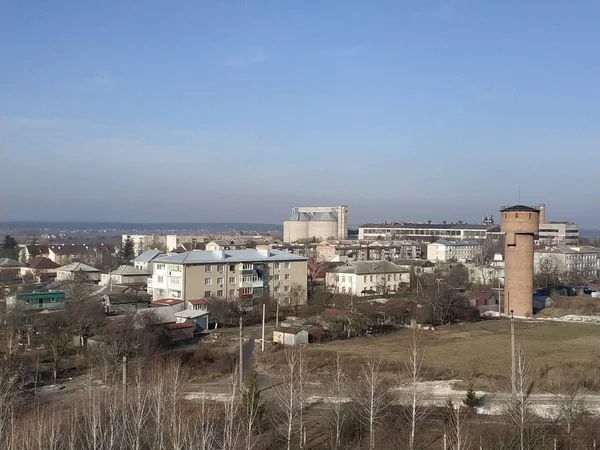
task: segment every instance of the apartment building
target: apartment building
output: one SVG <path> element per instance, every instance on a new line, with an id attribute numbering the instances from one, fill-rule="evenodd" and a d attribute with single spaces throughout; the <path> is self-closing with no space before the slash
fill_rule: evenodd
<path id="1" fill-rule="evenodd" d="M 370 295 L 378 293 L 383 294 L 395 292 L 400 289 L 402 283 L 410 284 L 410 270 L 404 269 L 395 264 L 388 261 L 351 261 L 326 273 L 326 283 L 328 290 L 336 293 L 358 295 Z"/>
<path id="2" fill-rule="evenodd" d="M 355 260 L 389 260 L 393 261 L 396 259 L 417 259 L 421 257 L 422 250 L 419 242 L 405 240 L 407 241 L 386 241 L 364 242 L 351 241 L 323 242 L 316 246 L 316 253 L 319 260 L 326 261 L 331 261 L 339 257 L 344 257 Z"/>
<path id="3" fill-rule="evenodd" d="M 427 245 L 427 260 L 434 262 L 452 262 L 450 261 L 462 262 L 473 261 L 482 251 L 482 241 L 439 240 L 439 241 Z"/>
<path id="4" fill-rule="evenodd" d="M 369 223 L 359 226 L 359 240 L 404 239 L 415 239 L 420 240 L 434 238 L 439 238 L 459 240 L 480 239 L 484 239 L 488 237 L 497 238 L 501 236 L 499 225 L 489 224 L 466 224 L 461 221 L 457 223 L 412 223 L 384 222 L 380 224 Z"/>
<path id="5" fill-rule="evenodd" d="M 307 277 L 307 258 L 278 250 L 266 249 L 245 249 L 241 250 L 194 250 L 153 260 L 153 273 L 148 285 L 148 291 L 154 299 L 169 298 L 188 300 L 204 298 L 220 298 L 249 300 L 264 296 L 285 297 L 295 283 L 301 285 L 306 293 Z"/>
<path id="6" fill-rule="evenodd" d="M 593 278 L 600 278 L 600 248 L 589 246 L 574 246 L 560 245 L 562 246 L 550 247 L 543 249 L 538 249 L 534 251 L 534 269 L 537 273 L 543 266 L 545 270 L 554 270 L 562 274 L 572 272 L 577 272 Z"/>
<path id="7" fill-rule="evenodd" d="M 579 241 L 579 228 L 576 223 L 565 221 L 552 221 L 545 223 L 540 223 L 539 233 L 536 241 L 538 244 L 549 245 L 577 245 Z"/>

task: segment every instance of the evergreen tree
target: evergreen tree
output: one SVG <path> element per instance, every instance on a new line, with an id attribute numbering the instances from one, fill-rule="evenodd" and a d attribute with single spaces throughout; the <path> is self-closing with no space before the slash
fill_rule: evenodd
<path id="1" fill-rule="evenodd" d="M 470 387 L 467 391 L 465 399 L 463 399 L 463 404 L 468 407 L 470 408 L 474 408 L 480 405 L 481 403 L 481 398 L 477 396 L 475 391 L 471 388 Z"/>
<path id="2" fill-rule="evenodd" d="M 2 243 L 1 256 L 12 259 L 17 259 L 19 254 L 18 243 L 14 238 L 9 235 L 6 235 Z"/>
<path id="3" fill-rule="evenodd" d="M 135 257 L 135 248 L 134 243 L 130 236 L 128 236 L 123 244 L 122 244 L 119 255 L 122 264 L 130 264 Z"/>

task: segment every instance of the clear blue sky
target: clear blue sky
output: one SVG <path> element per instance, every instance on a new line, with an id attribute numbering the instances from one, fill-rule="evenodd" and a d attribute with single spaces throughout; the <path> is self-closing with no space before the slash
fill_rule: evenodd
<path id="1" fill-rule="evenodd" d="M 281 222 L 295 205 L 349 204 L 351 223 L 386 220 L 475 220 L 517 200 L 519 185 L 522 203 L 546 202 L 550 219 L 574 219 L 584 226 L 600 228 L 600 25 L 599 1 L 331 1 L 26 1 L 0 0 L 0 220 L 260 221 Z"/>

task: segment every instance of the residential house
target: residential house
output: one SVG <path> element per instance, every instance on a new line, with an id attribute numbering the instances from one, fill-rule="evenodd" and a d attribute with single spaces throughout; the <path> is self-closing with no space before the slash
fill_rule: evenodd
<path id="1" fill-rule="evenodd" d="M 336 293 L 358 295 L 373 294 L 378 293 L 382 294 L 393 293 L 401 289 L 402 284 L 410 284 L 410 271 L 402 268 L 395 264 L 389 261 L 350 261 L 345 264 L 329 270 L 326 275 L 326 285 L 329 290 Z"/>
<path id="2" fill-rule="evenodd" d="M 392 261 L 401 268 L 407 270 L 412 271 L 416 274 L 429 273 L 433 273 L 435 270 L 435 264 L 429 260 L 417 259 L 396 259 Z"/>
<path id="3" fill-rule="evenodd" d="M 101 274 L 100 270 L 80 262 L 75 262 L 56 268 L 56 280 L 59 281 L 72 280 L 77 276 L 81 277 L 80 279 L 85 281 L 96 282 L 100 281 Z"/>
<path id="4" fill-rule="evenodd" d="M 38 282 L 44 282 L 54 280 L 57 275 L 57 269 L 61 266 L 48 258 L 38 256 L 25 263 L 25 266 L 20 268 L 21 274 L 21 278 L 26 279 L 30 278 Z"/>
<path id="5" fill-rule="evenodd" d="M 250 300 L 266 296 L 275 296 L 284 297 L 291 294 L 293 285 L 300 285 L 304 293 L 301 298 L 294 299 L 300 304 L 306 303 L 307 269 L 307 258 L 277 250 L 265 249 L 246 249 L 242 250 L 220 250 L 210 251 L 195 250 L 154 260 L 154 270 L 148 289 L 156 300 L 165 297 L 185 300 L 201 298 L 220 298 Z"/>
<path id="6" fill-rule="evenodd" d="M 197 311 L 207 311 L 208 309 L 208 302 L 204 299 L 191 299 L 193 300 L 188 300 L 188 304 L 190 309 Z"/>
<path id="7" fill-rule="evenodd" d="M 49 245 L 28 245 L 20 244 L 19 247 L 19 261 L 25 263 L 36 257 L 42 257 L 49 258 Z"/>
<path id="8" fill-rule="evenodd" d="M 126 314 L 141 309 L 147 309 L 151 301 L 150 295 L 143 291 L 138 290 L 134 290 L 129 286 L 116 286 L 101 295 L 101 303 L 104 307 L 106 314 L 113 315 Z"/>
<path id="9" fill-rule="evenodd" d="M 143 270 L 138 269 L 132 266 L 122 265 L 107 274 L 102 274 L 101 285 L 108 285 L 112 284 L 117 285 L 134 285 L 142 287 L 146 286 L 150 274 Z"/>
<path id="10" fill-rule="evenodd" d="M 237 239 L 235 240 L 215 240 L 210 242 L 206 244 L 205 250 L 209 251 L 222 250 L 239 250 L 247 248 L 247 241 L 242 239 Z"/>
<path id="11" fill-rule="evenodd" d="M 589 246 L 576 246 L 560 245 L 558 246 L 534 250 L 534 268 L 535 272 L 546 271 L 554 271 L 560 274 L 576 273 L 588 278 L 600 278 L 600 248 Z"/>
<path id="12" fill-rule="evenodd" d="M 49 246 L 48 254 L 48 258 L 60 264 L 66 264 L 75 261 L 85 262 L 94 265 L 99 265 L 104 264 L 109 256 L 115 253 L 115 248 L 104 244 L 91 245 L 85 244 L 60 244 Z"/>
<path id="13" fill-rule="evenodd" d="M 146 250 L 140 254 L 134 259 L 133 263 L 135 268 L 142 271 L 152 274 L 153 266 L 152 262 L 156 259 L 167 255 L 165 253 L 159 250 Z"/>
<path id="14" fill-rule="evenodd" d="M 482 253 L 482 241 L 456 240 L 440 240 L 438 241 L 427 245 L 427 260 L 434 262 L 465 262 L 474 260 Z"/>
<path id="15" fill-rule="evenodd" d="M 64 307 L 66 300 L 66 295 L 64 291 L 44 291 L 40 292 L 19 293 L 6 298 L 6 303 L 9 308 L 19 304 L 31 309 L 48 310 L 60 309 Z"/>
<path id="16" fill-rule="evenodd" d="M 18 261 L 8 258 L 0 258 L 0 281 L 7 281 L 19 279 L 21 274 L 21 269 L 24 265 Z"/>

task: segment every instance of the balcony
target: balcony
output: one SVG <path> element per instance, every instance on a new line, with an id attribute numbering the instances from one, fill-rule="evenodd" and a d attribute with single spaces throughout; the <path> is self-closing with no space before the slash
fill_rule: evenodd
<path id="1" fill-rule="evenodd" d="M 244 287 L 250 287 L 254 288 L 263 287 L 265 281 L 264 279 L 257 276 L 244 276 L 243 278 L 242 276 L 240 283 L 239 282 L 239 287 L 243 288 Z"/>

